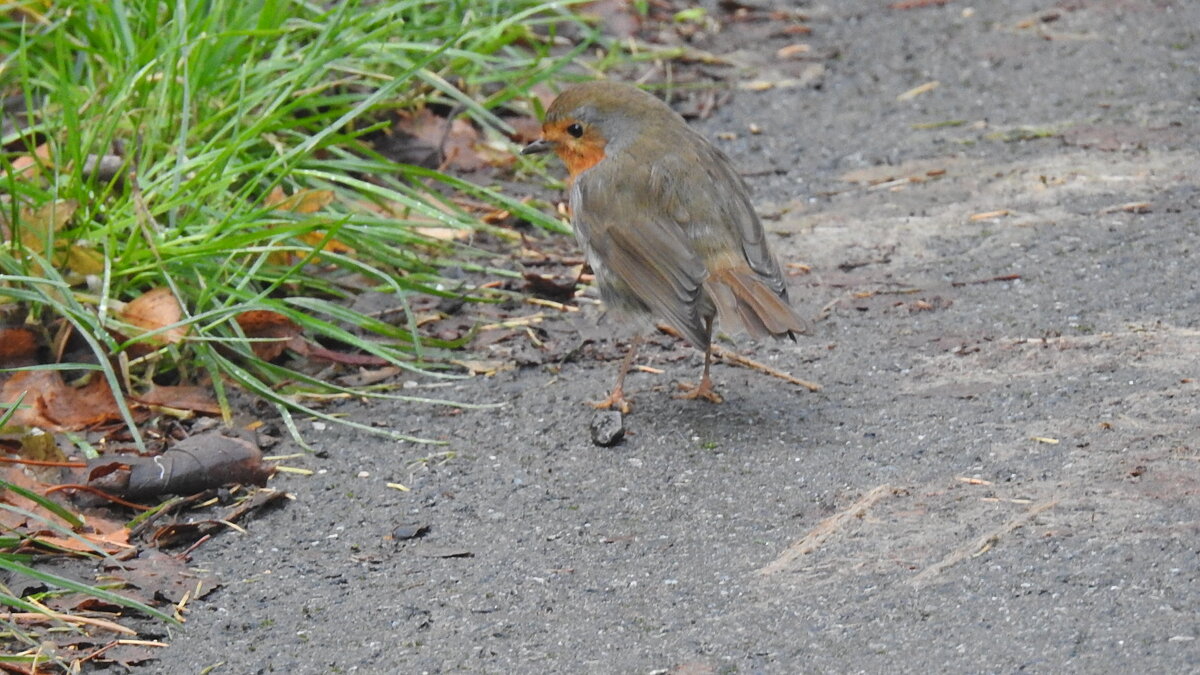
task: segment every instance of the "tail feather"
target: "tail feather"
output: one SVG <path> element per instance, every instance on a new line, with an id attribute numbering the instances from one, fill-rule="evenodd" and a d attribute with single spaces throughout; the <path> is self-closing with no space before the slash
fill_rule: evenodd
<path id="1" fill-rule="evenodd" d="M 710 276 L 709 282 L 710 290 L 722 319 L 739 324 L 754 337 L 794 337 L 798 333 L 807 333 L 810 329 L 808 322 L 802 318 L 790 304 L 785 294 L 779 294 L 760 279 L 752 270 L 722 270 Z"/>

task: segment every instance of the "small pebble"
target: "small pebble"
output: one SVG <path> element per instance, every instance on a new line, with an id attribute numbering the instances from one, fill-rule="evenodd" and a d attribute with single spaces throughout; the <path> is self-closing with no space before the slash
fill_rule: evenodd
<path id="1" fill-rule="evenodd" d="M 425 534 L 430 529 L 428 525 L 420 523 L 407 523 L 396 526 L 392 532 L 392 536 L 396 541 L 411 539 Z"/>
<path id="2" fill-rule="evenodd" d="M 590 424 L 590 430 L 591 438 L 594 444 L 601 447 L 612 447 L 623 439 L 625 431 L 622 414 L 615 410 L 600 410 L 594 415 Z"/>

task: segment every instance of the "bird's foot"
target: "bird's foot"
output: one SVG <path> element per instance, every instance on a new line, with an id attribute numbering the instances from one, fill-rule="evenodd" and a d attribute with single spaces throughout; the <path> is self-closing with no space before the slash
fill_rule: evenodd
<path id="1" fill-rule="evenodd" d="M 710 379 L 705 376 L 698 385 L 692 385 L 684 383 L 680 383 L 678 387 L 683 393 L 676 395 L 675 398 L 687 400 L 702 399 L 715 404 L 723 403 L 724 400 L 722 396 L 716 392 Z"/>
<path id="2" fill-rule="evenodd" d="M 607 398 L 601 401 L 595 402 L 589 402 L 589 405 L 596 409 L 605 410 L 614 409 L 618 411 L 622 414 L 629 414 L 632 408 L 629 400 L 624 397 L 623 388 L 619 386 L 614 388 Z"/>

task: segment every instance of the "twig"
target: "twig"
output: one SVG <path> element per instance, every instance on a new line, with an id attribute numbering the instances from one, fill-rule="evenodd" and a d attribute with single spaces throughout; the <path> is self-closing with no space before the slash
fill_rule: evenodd
<path id="1" fill-rule="evenodd" d="M 952 551 L 940 561 L 928 567 L 907 581 L 910 586 L 921 586 L 933 577 L 963 560 L 982 554 L 988 550 L 1003 536 L 1021 527 L 1040 513 L 1056 505 L 1059 501 L 1055 499 L 1032 506 L 1028 510 L 978 538 L 963 545 Z"/>
<path id="2" fill-rule="evenodd" d="M 818 384 L 803 380 L 722 347 L 714 344 L 711 348 L 712 355 L 737 365 L 761 372 L 768 375 L 805 388 L 814 392 L 821 391 L 822 387 Z M 658 324 L 657 327 L 660 332 L 682 339 L 682 335 L 672 327 L 664 324 Z"/>
<path id="3" fill-rule="evenodd" d="M 580 311 L 578 307 L 569 305 L 546 299 L 533 297 L 528 297 L 524 300 L 529 304 L 547 307 L 566 312 L 575 312 Z"/>
<path id="4" fill-rule="evenodd" d="M 41 466 L 71 468 L 87 468 L 86 462 L 70 462 L 58 461 L 36 460 L 17 457 L 0 457 L 0 462 L 7 463 L 15 463 L 32 466 Z"/>
<path id="5" fill-rule="evenodd" d="M 951 287 L 961 287 L 969 285 L 975 285 L 996 282 L 1003 282 L 1020 280 L 1022 275 L 1016 274 L 1008 274 L 1010 275 L 1005 275 L 970 281 L 960 281 L 951 283 Z"/>
<path id="6" fill-rule="evenodd" d="M 82 484 L 59 484 L 46 489 L 42 492 L 45 496 L 55 492 L 66 490 L 73 490 L 87 492 L 102 498 L 121 505 L 138 510 L 147 511 L 153 507 L 130 502 L 112 494 L 93 486 Z"/>
<path id="7" fill-rule="evenodd" d="M 802 538 L 793 543 L 773 561 L 756 571 L 759 576 L 768 576 L 784 570 L 790 566 L 795 560 L 816 550 L 835 533 L 851 521 L 862 518 L 868 509 L 884 497 L 892 493 L 891 485 L 885 484 L 873 489 L 859 499 L 847 509 L 825 519 Z"/>
<path id="8" fill-rule="evenodd" d="M 130 635 L 137 635 L 136 631 L 114 622 L 92 617 L 73 615 L 48 611 L 44 613 L 32 612 L 12 613 L 0 614 L 0 618 L 13 621 L 32 623 L 43 623 L 56 620 L 68 623 L 85 624 L 123 634 Z"/>
<path id="9" fill-rule="evenodd" d="M 818 384 L 797 378 L 787 373 L 773 368 L 727 349 L 718 345 L 712 345 L 712 351 L 713 355 L 729 362 L 749 368 L 805 388 L 813 392 L 821 391 L 822 387 Z"/>

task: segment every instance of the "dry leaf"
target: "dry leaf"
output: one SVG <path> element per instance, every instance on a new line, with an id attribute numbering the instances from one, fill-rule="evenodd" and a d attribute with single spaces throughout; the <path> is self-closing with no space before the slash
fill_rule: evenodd
<path id="1" fill-rule="evenodd" d="M 109 455 L 89 461 L 88 484 L 111 494 L 130 499 L 137 499 L 165 494 L 191 495 L 207 489 L 235 483 L 265 485 L 272 471 L 262 463 L 262 454 L 254 445 L 241 439 L 228 437 L 215 432 L 209 432 L 185 439 L 160 455 L 148 457 L 133 455 Z"/>
<path id="2" fill-rule="evenodd" d="M 32 155 L 28 154 L 24 154 L 15 158 L 12 162 L 13 175 L 19 178 L 28 178 L 34 173 L 38 167 L 48 165 L 51 160 L 51 152 L 48 144 L 44 143 L 36 147 Z"/>
<path id="3" fill-rule="evenodd" d="M 277 211 L 286 211 L 301 214 L 309 214 L 314 213 L 332 204 L 335 198 L 335 193 L 331 190 L 303 189 L 290 196 L 286 195 L 281 187 L 276 187 L 265 201 L 265 205 Z"/>
<path id="4" fill-rule="evenodd" d="M 137 558 L 118 562 L 111 561 L 102 565 L 107 574 L 108 580 L 119 580 L 142 591 L 147 599 L 175 604 L 191 593 L 193 599 L 203 597 L 222 585 L 215 577 L 192 570 L 179 557 L 152 549 L 141 552 Z"/>
<path id="5" fill-rule="evenodd" d="M 283 315 L 276 312 L 265 310 L 254 310 L 240 313 L 236 319 L 246 337 L 254 339 L 273 339 L 268 342 L 251 342 L 251 349 L 258 358 L 269 361 L 281 355 L 291 340 L 301 335 L 302 329 L 295 322 Z"/>
<path id="6" fill-rule="evenodd" d="M 35 210 L 22 207 L 18 219 L 21 224 L 20 233 L 20 242 L 24 248 L 40 254 L 45 254 L 47 241 L 54 241 L 54 235 L 71 220 L 78 208 L 78 203 L 73 200 L 59 200 L 44 204 Z M 6 238 L 11 236 L 11 230 L 6 227 L 5 234 Z M 8 224 L 0 215 L 0 223 Z"/>
<path id="7" fill-rule="evenodd" d="M 30 329 L 23 327 L 6 327 L 0 326 L 0 368 L 12 368 L 36 364 L 38 341 L 36 334 Z"/>
<path id="8" fill-rule="evenodd" d="M 22 393 L 26 392 L 25 407 L 16 411 L 10 424 L 40 428 L 49 431 L 84 429 L 122 418 L 106 379 L 95 374 L 86 385 L 77 388 L 67 385 L 58 371 L 18 371 L 0 387 L 0 404 L 12 404 Z"/>
<path id="9" fill-rule="evenodd" d="M 214 415 L 220 414 L 220 407 L 207 388 L 195 386 L 172 386 L 154 385 L 150 390 L 141 395 L 130 398 L 144 405 L 167 407 L 180 410 L 187 410 Z"/>
<path id="10" fill-rule="evenodd" d="M 117 314 L 122 321 L 146 332 L 156 331 L 179 322 L 183 319 L 182 308 L 171 290 L 166 287 L 158 287 L 147 292 L 125 305 Z M 148 342 L 158 345 L 169 343 L 177 343 L 183 340 L 188 330 L 186 326 L 176 325 L 171 328 L 146 338 Z"/>
<path id="11" fill-rule="evenodd" d="M 482 139 L 477 129 L 466 120 L 456 119 L 449 122 L 426 108 L 415 112 L 400 112 L 394 129 L 397 133 L 379 150 L 400 161 L 438 169 L 452 168 L 467 172 L 476 171 L 491 166 L 503 166 L 515 162 L 515 157 L 506 146 L 493 144 Z"/>
<path id="12" fill-rule="evenodd" d="M 281 187 L 276 187 L 265 200 L 265 205 L 279 211 L 286 211 L 299 214 L 312 214 L 332 204 L 336 196 L 332 190 L 321 190 L 309 189 L 301 190 L 290 196 L 286 195 Z M 352 253 L 354 249 L 346 244 L 335 239 L 326 240 L 326 232 L 322 230 L 315 230 L 299 235 L 298 239 L 309 246 L 322 246 L 322 250 L 337 253 Z M 280 264 L 289 264 L 296 256 L 289 254 L 282 254 L 282 260 L 273 260 Z"/>
<path id="13" fill-rule="evenodd" d="M 68 270 L 81 276 L 93 276 L 102 274 L 104 270 L 104 254 L 94 249 L 75 244 L 68 247 L 65 260 Z"/>

